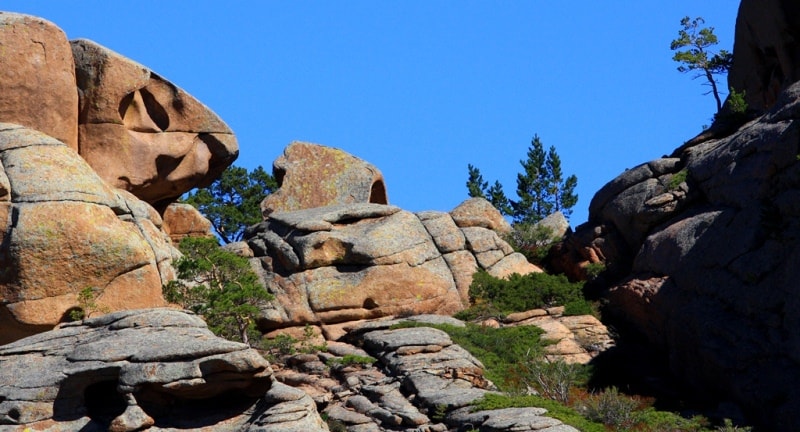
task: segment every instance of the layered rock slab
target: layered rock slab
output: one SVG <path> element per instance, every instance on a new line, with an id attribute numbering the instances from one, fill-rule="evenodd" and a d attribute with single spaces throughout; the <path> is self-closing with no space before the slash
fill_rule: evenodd
<path id="1" fill-rule="evenodd" d="M 175 277 L 170 263 L 177 253 L 161 229 L 161 218 L 153 208 L 124 191 L 112 189 L 73 151 L 62 143 L 44 134 L 17 125 L 0 124 L 0 183 L 5 193 L 0 198 L 1 227 L 0 260 L 5 270 L 0 277 L 0 309 L 0 344 L 49 328 L 68 318 L 69 311 L 80 307 L 76 294 L 88 287 L 96 290 L 95 299 L 99 311 L 159 306 L 164 305 L 160 286 Z"/>
<path id="2" fill-rule="evenodd" d="M 245 426 L 251 417 L 264 417 L 266 406 L 258 411 L 257 402 L 272 386 L 270 365 L 256 352 L 247 346 L 215 337 L 198 317 L 174 310 L 152 309 L 118 312 L 97 318 L 63 325 L 56 329 L 0 347 L 0 425 L 25 425 L 35 430 L 111 430 L 115 431 L 160 430 L 179 427 L 183 430 L 198 430 L 211 426 L 233 428 Z M 218 409 L 211 413 L 204 408 L 202 400 L 218 400 Z M 229 398 L 231 403 L 224 403 L 220 397 Z"/>
<path id="3" fill-rule="evenodd" d="M 273 212 L 266 221 L 247 229 L 245 239 L 265 285 L 277 297 L 271 307 L 264 310 L 261 326 L 264 330 L 313 323 L 329 324 L 398 314 L 453 313 L 463 308 L 468 302 L 468 287 L 474 272 L 482 268 L 501 276 L 513 271 L 524 273 L 538 270 L 510 248 L 493 230 L 480 227 L 459 228 L 451 216 L 442 212 L 410 213 L 393 206 L 362 203 L 324 207 L 290 212 Z"/>

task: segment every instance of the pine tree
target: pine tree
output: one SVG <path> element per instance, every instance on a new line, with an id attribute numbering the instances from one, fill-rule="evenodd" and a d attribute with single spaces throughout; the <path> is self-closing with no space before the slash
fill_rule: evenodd
<path id="1" fill-rule="evenodd" d="M 249 226 L 262 221 L 260 206 L 261 201 L 269 194 L 278 188 L 275 178 L 260 166 L 249 173 L 245 168 L 230 166 L 207 188 L 199 189 L 188 195 L 185 202 L 194 206 L 205 216 L 210 220 L 215 231 L 225 243 L 229 243 L 241 240 L 245 229 Z"/>
<path id="2" fill-rule="evenodd" d="M 676 51 L 672 59 L 682 64 L 676 69 L 682 73 L 697 71 L 695 78 L 704 76 L 707 85 L 711 87 L 710 93 L 714 96 L 718 113 L 722 108 L 722 101 L 716 80 L 714 75 L 727 73 L 732 64 L 733 54 L 725 50 L 715 53 L 710 49 L 719 42 L 714 32 L 714 27 L 698 28 L 706 22 L 701 16 L 692 20 L 687 16 L 681 20 L 682 28 L 679 32 L 679 37 L 671 42 L 671 50 Z"/>
<path id="3" fill-rule="evenodd" d="M 514 222 L 528 224 L 535 223 L 557 211 L 561 211 L 567 218 L 571 213 L 571 209 L 577 202 L 578 197 L 574 192 L 577 182 L 577 177 L 572 175 L 564 179 L 559 156 L 552 145 L 546 153 L 540 139 L 537 134 L 532 140 L 531 145 L 527 153 L 528 159 L 519 162 L 523 168 L 523 172 L 517 175 L 517 194 L 520 200 L 512 202 Z"/>
<path id="4" fill-rule="evenodd" d="M 493 206 L 499 210 L 502 215 L 511 215 L 513 211 L 511 207 L 510 202 L 503 190 L 502 184 L 496 180 L 492 187 L 485 191 L 484 194 L 486 198 Z"/>
<path id="5" fill-rule="evenodd" d="M 488 182 L 484 181 L 482 176 L 478 168 L 468 163 L 468 179 L 466 184 L 468 191 L 469 196 L 473 198 L 478 197 L 485 197 L 485 191 L 488 186 Z"/>

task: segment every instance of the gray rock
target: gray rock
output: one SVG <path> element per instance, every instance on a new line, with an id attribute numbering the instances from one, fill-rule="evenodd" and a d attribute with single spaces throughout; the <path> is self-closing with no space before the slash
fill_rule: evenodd
<path id="1" fill-rule="evenodd" d="M 272 370 L 264 358 L 246 345 L 220 339 L 213 335 L 199 318 L 177 310 L 152 309 L 119 312 L 88 320 L 77 322 L 0 347 L 0 425 L 26 425 L 37 431 L 41 425 L 49 430 L 71 429 L 132 431 L 152 426 L 149 430 L 163 430 L 175 427 L 185 430 L 201 430 L 212 425 L 250 430 L 325 430 L 311 399 L 303 392 L 272 382 Z M 207 403 L 221 404 L 218 410 L 208 411 Z"/>

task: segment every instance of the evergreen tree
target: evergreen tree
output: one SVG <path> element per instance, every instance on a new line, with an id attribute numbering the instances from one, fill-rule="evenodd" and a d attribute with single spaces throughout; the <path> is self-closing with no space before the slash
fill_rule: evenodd
<path id="1" fill-rule="evenodd" d="M 532 140 L 531 145 L 527 153 L 528 159 L 519 162 L 523 168 L 523 172 L 517 175 L 517 189 L 518 201 L 510 201 L 513 212 L 514 221 L 518 223 L 532 224 L 559 210 L 568 218 L 571 213 L 571 209 L 577 202 L 578 197 L 574 192 L 577 182 L 577 177 L 572 175 L 564 179 L 562 171 L 560 158 L 552 145 L 546 153 L 540 139 L 537 134 Z"/>
<path id="2" fill-rule="evenodd" d="M 466 185 L 468 189 L 469 197 L 475 198 L 476 197 L 485 197 L 485 191 L 488 186 L 488 182 L 484 181 L 482 176 L 478 168 L 468 163 L 468 179 Z"/>
<path id="3" fill-rule="evenodd" d="M 546 162 L 547 176 L 546 180 L 548 184 L 547 191 L 547 195 L 552 201 L 548 214 L 558 211 L 561 211 L 568 219 L 572 212 L 571 208 L 577 203 L 577 195 L 575 195 L 574 190 L 577 185 L 577 176 L 571 175 L 564 180 L 563 177 L 560 158 L 556 152 L 555 147 L 551 146 L 548 152 Z"/>
<path id="4" fill-rule="evenodd" d="M 718 39 L 714 33 L 714 27 L 698 28 L 706 21 L 701 17 L 691 19 L 687 16 L 680 21 L 683 28 L 679 31 L 679 37 L 671 42 L 671 50 L 676 51 L 672 60 L 681 63 L 677 71 L 684 73 L 697 70 L 695 77 L 704 77 L 711 88 L 709 92 L 714 96 L 718 113 L 722 108 L 722 102 L 714 75 L 726 73 L 732 64 L 733 54 L 723 49 L 716 53 L 709 49 L 718 43 Z"/>
<path id="5" fill-rule="evenodd" d="M 269 194 L 278 188 L 275 178 L 260 166 L 248 173 L 245 168 L 230 166 L 209 186 L 189 194 L 185 202 L 194 206 L 210 220 L 214 229 L 221 239 L 226 243 L 238 241 L 242 238 L 245 228 L 262 221 L 260 206 L 261 201 Z"/>
<path id="6" fill-rule="evenodd" d="M 176 303 L 202 316 L 214 333 L 225 338 L 249 343 L 249 333 L 255 331 L 255 321 L 260 313 L 259 307 L 274 298 L 259 282 L 247 259 L 225 250 L 219 246 L 215 238 L 186 237 L 180 242 L 179 249 L 185 255 L 176 262 L 177 279 L 170 282 L 163 287 L 164 296 L 169 302 Z"/>
<path id="7" fill-rule="evenodd" d="M 511 215 L 513 211 L 511 207 L 510 202 L 503 190 L 502 184 L 496 180 L 492 187 L 484 192 L 485 197 L 493 206 L 499 210 L 502 215 Z"/>

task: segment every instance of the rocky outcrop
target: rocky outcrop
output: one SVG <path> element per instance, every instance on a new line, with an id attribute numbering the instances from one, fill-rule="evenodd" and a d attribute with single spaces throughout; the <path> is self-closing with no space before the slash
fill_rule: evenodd
<path id="1" fill-rule="evenodd" d="M 154 309 L 119 312 L 80 322 L 65 324 L 57 329 L 0 347 L 0 426 L 5 430 L 17 424 L 35 430 L 104 430 L 117 431 L 152 430 L 251 430 L 256 431 L 327 430 L 316 411 L 313 401 L 304 393 L 273 381 L 269 363 L 249 346 L 216 338 L 198 317 L 174 310 Z"/>
<path id="2" fill-rule="evenodd" d="M 471 403 L 496 389 L 484 376 L 483 365 L 469 353 L 454 343 L 445 332 L 424 325 L 429 324 L 445 324 L 464 327 L 464 323 L 451 317 L 435 315 L 421 315 L 404 319 L 376 320 L 352 326 L 343 340 L 328 343 L 326 352 L 292 355 L 286 360 L 287 368 L 275 372 L 278 381 L 297 386 L 313 396 L 332 425 L 337 425 L 349 431 L 372 432 L 397 430 L 439 432 L 474 429 L 499 431 L 576 431 L 571 427 L 549 416 L 543 408 L 523 408 L 472 412 Z M 421 327 L 393 329 L 393 325 L 411 320 Z M 372 364 L 346 360 L 355 358 L 364 360 L 374 358 Z"/>
<path id="3" fill-rule="evenodd" d="M 740 92 L 744 91 L 746 100 L 750 108 L 763 112 L 772 107 L 781 92 L 789 86 L 800 79 L 800 50 L 797 45 L 800 38 L 800 5 L 791 0 L 742 0 L 737 17 L 734 47 L 734 60 L 728 76 L 728 86 Z"/>
<path id="4" fill-rule="evenodd" d="M 647 337 L 652 345 L 667 354 L 671 371 L 704 398 L 737 402 L 753 422 L 768 430 L 791 431 L 800 429 L 800 365 L 799 308 L 800 252 L 796 240 L 800 234 L 800 147 L 800 82 L 785 90 L 769 112 L 727 137 L 684 146 L 677 157 L 660 159 L 627 171 L 600 190 L 591 202 L 589 223 L 578 228 L 578 237 L 590 241 L 581 246 L 584 255 L 602 256 L 622 279 L 612 285 L 607 295 L 609 317 L 614 317 Z"/>
<path id="5" fill-rule="evenodd" d="M 52 23 L 40 18 L 0 11 L 0 44 L 2 48 L 3 66 L 0 70 L 0 86 L 3 90 L 0 99 L 0 122 L 16 123 L 45 133 L 63 142 L 74 150 L 78 150 L 78 96 L 75 83 L 75 71 L 71 48 L 62 30 Z"/>
<path id="6" fill-rule="evenodd" d="M 385 182 L 381 173 L 376 167 L 339 149 L 303 142 L 292 142 L 273 164 L 273 171 L 280 188 L 268 196 L 261 204 L 261 210 L 266 219 L 272 212 L 286 212 L 341 204 L 366 203 L 388 204 Z"/>
<path id="7" fill-rule="evenodd" d="M 207 186 L 238 157 L 238 145 L 232 132 L 222 120 L 193 97 L 149 69 L 91 41 L 77 40 L 71 42 L 75 63 L 77 86 L 80 93 L 79 140 L 79 152 L 104 180 L 114 187 L 127 190 L 161 210 L 182 194 L 195 187 Z"/>
<path id="8" fill-rule="evenodd" d="M 0 230 L 0 262 L 4 270 L 0 276 L 0 328 L 0 344 L 49 328 L 68 318 L 70 310 L 81 307 L 76 294 L 87 288 L 94 288 L 97 309 L 86 313 L 164 305 L 160 286 L 175 277 L 170 263 L 177 252 L 161 229 L 161 218 L 150 206 L 124 191 L 112 189 L 77 154 L 62 143 L 44 134 L 16 125 L 0 124 L 0 214 L 3 224 Z"/>
<path id="9" fill-rule="evenodd" d="M 479 227 L 458 228 L 451 215 L 441 212 L 424 212 L 416 215 L 393 206 L 364 203 L 324 207 L 290 212 L 275 212 L 263 223 L 247 228 L 245 239 L 252 253 L 254 265 L 259 271 L 266 286 L 277 298 L 266 311 L 260 325 L 263 330 L 314 323 L 329 324 L 398 314 L 409 315 L 424 313 L 453 313 L 463 308 L 468 298 L 468 289 L 473 273 L 480 267 L 500 277 L 515 272 L 523 274 L 538 270 L 521 255 L 516 253 L 492 230 Z"/>
<path id="10" fill-rule="evenodd" d="M 64 33 L 53 24 L 38 18 L 0 11 L 0 40 L 4 61 L 0 79 L 0 214 L 0 344 L 49 328 L 68 318 L 70 311 L 81 307 L 76 294 L 88 289 L 92 291 L 92 313 L 164 305 L 160 286 L 175 277 L 170 263 L 177 253 L 163 229 L 161 213 L 176 197 L 196 186 L 208 184 L 233 161 L 239 151 L 233 133 L 215 114 L 185 92 L 148 69 L 88 40 L 68 42 Z M 202 227 L 178 222 L 170 215 L 173 236 L 196 235 Z"/>

